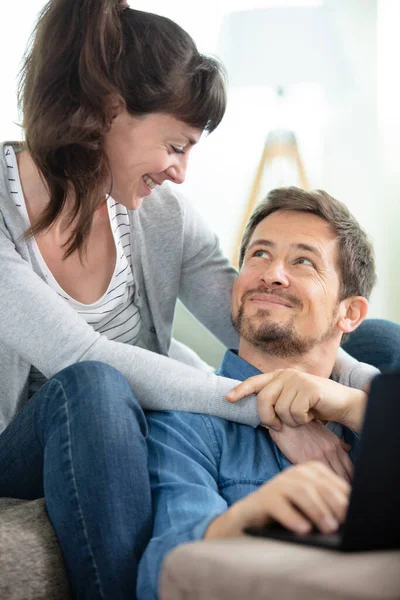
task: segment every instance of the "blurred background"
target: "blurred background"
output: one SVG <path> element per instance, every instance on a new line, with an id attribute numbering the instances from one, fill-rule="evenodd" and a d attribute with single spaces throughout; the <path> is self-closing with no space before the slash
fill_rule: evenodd
<path id="1" fill-rule="evenodd" d="M 400 51 L 400 0 L 277 0 L 273 1 L 205 0 L 198 4 L 180 0 L 131 0 L 131 7 L 164 15 L 176 21 L 191 34 L 202 52 L 219 56 L 226 66 L 228 77 L 228 110 L 220 127 L 196 147 L 192 153 L 186 181 L 180 189 L 191 200 L 219 237 L 224 250 L 234 263 L 243 221 L 256 202 L 272 187 L 291 184 L 325 189 L 332 195 L 345 202 L 370 235 L 375 247 L 379 280 L 371 301 L 369 316 L 385 318 L 400 322 L 400 287 L 398 261 L 400 257 L 400 167 L 400 77 L 398 70 Z M 2 139 L 21 139 L 16 102 L 16 77 L 24 49 L 38 12 L 43 4 L 43 0 L 20 0 L 16 3 L 2 3 L 0 7 L 0 70 L 2 77 L 2 96 L 0 130 Z M 179 306 L 177 310 L 175 336 L 188 344 L 212 365 L 218 366 L 223 348 Z"/>

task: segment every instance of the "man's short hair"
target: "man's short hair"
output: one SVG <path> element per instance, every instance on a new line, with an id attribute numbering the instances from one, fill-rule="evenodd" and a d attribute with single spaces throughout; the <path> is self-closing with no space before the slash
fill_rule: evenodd
<path id="1" fill-rule="evenodd" d="M 376 280 L 375 262 L 372 245 L 364 231 L 345 205 L 322 190 L 306 191 L 296 187 L 292 186 L 278 188 L 271 190 L 263 201 L 258 204 L 249 219 L 242 238 L 239 259 L 239 266 L 242 266 L 250 239 L 257 225 L 272 213 L 280 210 L 304 212 L 318 216 L 327 222 L 336 236 L 338 244 L 338 264 L 341 274 L 340 300 L 353 296 L 363 296 L 368 300 Z"/>

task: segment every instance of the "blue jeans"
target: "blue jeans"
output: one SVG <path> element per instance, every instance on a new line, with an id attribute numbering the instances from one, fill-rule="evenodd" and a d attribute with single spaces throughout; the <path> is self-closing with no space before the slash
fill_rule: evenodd
<path id="1" fill-rule="evenodd" d="M 151 495 L 147 468 L 146 425 L 144 414 L 125 378 L 114 368 L 98 362 L 83 362 L 68 367 L 47 381 L 20 412 L 0 437 L 0 496 L 33 499 L 44 496 L 48 513 L 61 547 L 74 597 L 85 599 L 135 599 L 137 565 L 150 537 L 152 528 Z"/>
<path id="2" fill-rule="evenodd" d="M 400 325 L 390 321 L 381 319 L 366 319 L 349 337 L 343 345 L 343 349 L 360 361 L 375 366 L 383 372 L 387 372 L 400 369 Z"/>

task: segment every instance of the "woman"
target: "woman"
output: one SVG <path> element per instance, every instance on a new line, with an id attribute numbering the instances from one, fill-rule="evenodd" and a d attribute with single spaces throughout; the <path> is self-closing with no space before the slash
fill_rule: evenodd
<path id="1" fill-rule="evenodd" d="M 0 147 L 2 178 L 0 188 L 0 295 L 2 314 L 0 329 L 0 474 L 0 496 L 35 498 L 45 496 L 48 513 L 60 542 L 74 595 L 80 598 L 134 598 L 137 563 L 151 532 L 151 505 L 146 463 L 146 424 L 141 408 L 189 410 L 210 413 L 256 426 L 258 419 L 255 398 L 247 398 L 234 407 L 223 399 L 235 383 L 169 359 L 173 313 L 177 297 L 228 347 L 237 344 L 229 316 L 230 294 L 235 273 L 221 253 L 216 238 L 189 206 L 163 182 L 182 183 L 188 158 L 203 131 L 212 132 L 223 117 L 226 102 L 223 76 L 218 63 L 199 54 L 190 36 L 168 19 L 126 8 L 112 0 L 51 0 L 42 11 L 22 72 L 20 94 L 26 142 L 23 146 L 9 142 Z M 372 376 L 368 369 L 363 375 L 365 382 Z"/>

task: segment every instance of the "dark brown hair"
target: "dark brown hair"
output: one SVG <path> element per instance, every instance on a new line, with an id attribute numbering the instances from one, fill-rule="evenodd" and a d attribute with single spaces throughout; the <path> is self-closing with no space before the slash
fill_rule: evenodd
<path id="1" fill-rule="evenodd" d="M 75 203 L 70 222 L 76 224 L 66 244 L 65 258 L 76 250 L 82 252 L 91 227 L 94 213 L 104 199 L 104 186 L 112 177 L 104 147 L 104 136 L 110 126 L 109 97 L 114 94 L 121 99 L 130 115 L 137 116 L 157 112 L 169 114 L 193 127 L 211 132 L 219 125 L 226 108 L 225 74 L 218 61 L 199 53 L 193 40 L 180 26 L 165 17 L 123 7 L 117 0 L 50 0 L 40 14 L 26 54 L 19 81 L 19 104 L 22 112 L 25 143 L 49 190 L 51 202 L 25 235 L 34 235 L 50 227 L 61 213 L 70 192 L 74 193 Z"/>
<path id="2" fill-rule="evenodd" d="M 337 239 L 338 245 L 338 259 L 341 276 L 340 300 L 354 296 L 362 296 L 368 299 L 376 281 L 375 261 L 372 246 L 365 232 L 344 204 L 340 202 L 322 190 L 306 191 L 293 186 L 277 188 L 269 192 L 266 198 L 256 206 L 248 222 L 243 235 L 240 250 L 239 265 L 242 266 L 249 243 L 255 229 L 260 222 L 274 212 L 279 211 L 296 211 L 310 213 L 319 217 L 328 222 Z"/>

